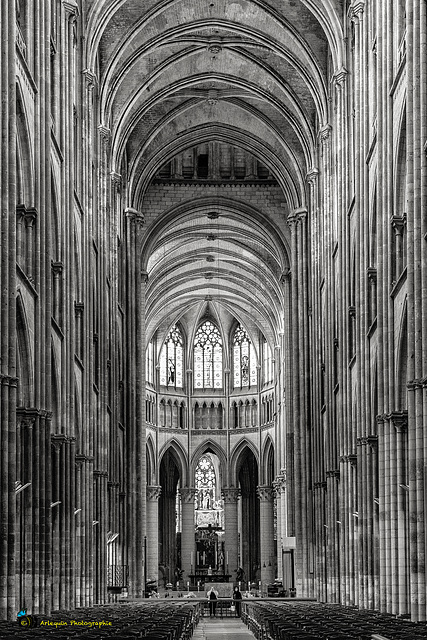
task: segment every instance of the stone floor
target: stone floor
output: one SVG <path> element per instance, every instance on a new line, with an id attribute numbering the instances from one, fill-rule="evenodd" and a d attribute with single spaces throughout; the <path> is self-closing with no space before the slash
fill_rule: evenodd
<path id="1" fill-rule="evenodd" d="M 243 623 L 240 619 L 224 618 L 225 619 L 209 618 L 201 618 L 198 626 L 191 640 L 253 640 L 254 636 Z"/>

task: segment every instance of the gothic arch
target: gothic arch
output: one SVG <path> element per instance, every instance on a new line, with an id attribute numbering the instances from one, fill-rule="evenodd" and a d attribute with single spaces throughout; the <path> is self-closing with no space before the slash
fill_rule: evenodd
<path id="1" fill-rule="evenodd" d="M 246 438 L 242 438 L 234 448 L 231 453 L 229 466 L 230 468 L 230 475 L 232 486 L 238 486 L 239 482 L 238 476 L 240 469 L 248 450 L 251 454 L 252 452 L 259 469 L 259 454 L 255 445 L 251 441 Z"/>
<path id="2" fill-rule="evenodd" d="M 182 446 L 178 441 L 173 438 L 165 444 L 160 451 L 158 456 L 158 460 L 159 468 L 164 457 L 166 453 L 170 453 L 174 460 L 177 466 L 181 480 L 181 486 L 187 486 L 188 479 L 187 476 L 188 460 L 187 455 Z"/>
<path id="3" fill-rule="evenodd" d="M 147 485 L 153 485 L 157 484 L 158 470 L 156 464 L 155 447 L 153 441 L 152 435 L 150 433 L 147 438 L 146 445 L 146 473 Z"/>
<path id="4" fill-rule="evenodd" d="M 408 372 L 408 334 L 407 301 L 405 298 L 405 303 L 402 312 L 397 343 L 396 362 L 395 387 L 396 391 L 396 407 L 398 411 L 405 411 L 407 408 L 407 394 Z"/>
<path id="5" fill-rule="evenodd" d="M 262 458 L 262 467 L 261 471 L 263 484 L 268 485 L 272 485 L 275 475 L 275 450 L 272 438 L 269 434 L 266 439 L 263 447 Z"/>
<path id="6" fill-rule="evenodd" d="M 220 462 L 220 472 L 223 480 L 225 477 L 227 466 L 227 459 L 226 454 L 221 446 L 211 439 L 208 439 L 200 444 L 195 450 L 191 456 L 190 469 L 190 478 L 194 478 L 195 471 L 199 460 L 205 453 L 210 452 L 214 454 L 219 458 Z"/>
<path id="7" fill-rule="evenodd" d="M 23 299 L 19 291 L 16 302 L 16 319 L 17 341 L 17 376 L 19 380 L 17 394 L 17 405 L 21 407 L 29 407 L 33 406 L 34 380 L 30 337 L 27 316 Z"/>
<path id="8" fill-rule="evenodd" d="M 17 120 L 16 125 L 17 163 L 17 204 L 24 204 L 28 207 L 33 205 L 34 191 L 34 177 L 33 154 L 29 129 L 29 122 L 25 102 L 21 88 L 19 78 L 16 89 L 16 116 Z"/>

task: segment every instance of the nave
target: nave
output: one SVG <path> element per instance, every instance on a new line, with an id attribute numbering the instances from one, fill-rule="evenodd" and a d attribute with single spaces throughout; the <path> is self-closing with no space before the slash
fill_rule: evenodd
<path id="1" fill-rule="evenodd" d="M 65 639 L 70 637 L 97 640 L 107 638 L 161 640 L 248 640 L 255 638 L 259 640 L 422 640 L 427 638 L 427 627 L 425 623 L 414 623 L 405 618 L 369 611 L 361 611 L 353 607 L 320 603 L 313 600 L 275 599 L 243 599 L 241 619 L 231 609 L 231 599 L 219 599 L 215 617 L 209 616 L 209 602 L 203 598 L 192 599 L 123 602 L 65 612 L 54 612 L 50 615 L 34 617 L 26 629 L 17 622 L 0 623 L 0 640 L 18 637 L 22 639 L 43 638 Z"/>

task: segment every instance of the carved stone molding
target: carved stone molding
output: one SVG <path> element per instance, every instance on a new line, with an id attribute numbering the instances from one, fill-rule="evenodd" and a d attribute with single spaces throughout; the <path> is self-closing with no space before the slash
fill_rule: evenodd
<path id="1" fill-rule="evenodd" d="M 87 88 L 92 89 L 96 86 L 97 82 L 97 77 L 95 73 L 89 69 L 85 69 L 82 73 L 85 79 Z"/>
<path id="2" fill-rule="evenodd" d="M 67 440 L 67 436 L 64 434 L 52 434 L 51 437 L 51 443 L 55 450 L 58 452 L 60 451 L 61 447 Z"/>
<path id="3" fill-rule="evenodd" d="M 183 504 L 187 504 L 194 503 L 194 501 L 197 491 L 195 488 L 189 487 L 185 487 L 187 488 L 181 488 L 180 492 Z"/>
<path id="4" fill-rule="evenodd" d="M 129 221 L 134 224 L 141 227 L 144 225 L 145 217 L 144 219 L 144 214 L 140 212 L 132 207 L 127 207 L 124 211 L 125 214 Z"/>
<path id="5" fill-rule="evenodd" d="M 274 494 L 273 487 L 269 485 L 259 485 L 257 488 L 257 494 L 260 501 L 261 502 L 272 502 L 274 497 Z"/>
<path id="6" fill-rule="evenodd" d="M 240 493 L 240 488 L 228 487 L 222 490 L 222 494 L 223 498 L 225 504 L 233 504 L 237 503 Z"/>
<path id="7" fill-rule="evenodd" d="M 312 168 L 306 175 L 306 179 L 307 183 L 312 184 L 314 185 L 317 181 L 319 176 L 319 170 L 316 168 Z"/>
<path id="8" fill-rule="evenodd" d="M 294 224 L 295 225 L 299 224 L 301 222 L 306 219 L 307 215 L 307 208 L 305 207 L 301 207 L 296 209 L 289 214 L 287 218 L 287 223 L 290 225 Z"/>
<path id="9" fill-rule="evenodd" d="M 146 489 L 147 500 L 151 502 L 155 502 L 159 500 L 161 493 L 161 486 L 157 485 L 150 485 L 152 486 L 147 486 Z"/>
<path id="10" fill-rule="evenodd" d="M 332 80 L 336 86 L 340 87 L 344 86 L 348 76 L 348 72 L 346 68 L 344 66 L 340 69 L 333 75 Z"/>
<path id="11" fill-rule="evenodd" d="M 318 135 L 319 135 L 319 140 L 323 143 L 324 143 L 330 139 L 330 137 L 332 130 L 332 126 L 329 124 L 327 124 L 320 128 Z"/>

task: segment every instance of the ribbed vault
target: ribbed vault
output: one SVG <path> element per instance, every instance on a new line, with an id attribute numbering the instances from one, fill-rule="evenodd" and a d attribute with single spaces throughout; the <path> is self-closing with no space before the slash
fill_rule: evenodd
<path id="1" fill-rule="evenodd" d="M 260 329 L 272 346 L 278 343 L 284 319 L 283 274 L 290 268 L 289 233 L 285 220 L 291 210 L 307 205 L 306 174 L 317 165 L 318 132 L 328 123 L 328 87 L 330 76 L 343 66 L 339 17 L 342 11 L 340 0 L 303 0 L 270 1 L 252 0 L 195 2 L 191 0 L 159 1 L 113 0 L 92 4 L 88 16 L 91 38 L 88 42 L 87 65 L 97 76 L 100 101 L 100 121 L 110 130 L 113 168 L 126 176 L 128 205 L 144 214 L 146 221 L 141 257 L 142 268 L 148 275 L 146 327 L 148 340 L 156 331 L 163 337 L 173 323 L 188 313 L 198 316 L 206 301 L 211 301 L 217 314 L 230 314 L 252 330 Z M 211 143 L 235 146 L 257 158 L 268 170 L 281 195 L 281 202 L 269 207 L 268 200 L 253 202 L 253 192 L 233 194 L 216 179 L 209 193 L 180 198 L 177 205 L 153 212 L 152 200 L 155 178 L 161 168 L 191 147 Z"/>

